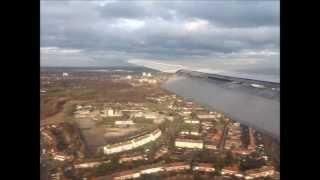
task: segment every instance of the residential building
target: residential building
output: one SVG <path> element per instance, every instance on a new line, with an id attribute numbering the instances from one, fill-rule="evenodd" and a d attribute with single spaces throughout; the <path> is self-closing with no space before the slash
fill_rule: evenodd
<path id="1" fill-rule="evenodd" d="M 136 112 L 132 113 L 132 116 L 136 118 L 140 118 L 144 117 L 144 113 L 141 111 Z"/>
<path id="2" fill-rule="evenodd" d="M 188 119 L 190 120 L 185 120 L 184 123 L 193 124 L 199 124 L 201 122 L 198 120 L 192 120 Z"/>
<path id="3" fill-rule="evenodd" d="M 164 155 L 168 153 L 168 148 L 166 147 L 161 147 L 155 154 L 154 159 L 157 159 Z"/>
<path id="4" fill-rule="evenodd" d="M 133 161 L 144 160 L 144 156 L 142 155 L 133 155 L 131 156 L 123 156 L 119 158 L 119 163 L 132 162 Z"/>
<path id="5" fill-rule="evenodd" d="M 131 120 L 123 120 L 119 121 L 115 121 L 115 125 L 134 125 L 135 123 Z"/>
<path id="6" fill-rule="evenodd" d="M 54 173 L 50 175 L 52 180 L 60 180 L 62 176 L 62 173 L 60 172 L 56 172 L 58 173 Z"/>
<path id="7" fill-rule="evenodd" d="M 227 166 L 222 169 L 221 172 L 222 175 L 233 175 L 239 177 L 243 177 L 243 174 L 239 172 L 239 166 L 235 164 L 233 165 Z"/>
<path id="8" fill-rule="evenodd" d="M 212 165 L 214 164 L 204 163 L 197 163 L 199 164 L 195 164 L 193 168 L 193 171 L 209 172 L 214 172 L 215 170 L 214 166 Z"/>
<path id="9" fill-rule="evenodd" d="M 201 140 L 186 139 L 182 139 L 178 138 L 175 141 L 175 145 L 176 147 L 185 148 L 199 149 L 203 149 L 203 141 Z"/>
<path id="10" fill-rule="evenodd" d="M 148 112 L 150 113 L 145 113 L 144 117 L 147 119 L 156 119 L 158 116 L 158 114 L 154 112 Z"/>
<path id="11" fill-rule="evenodd" d="M 52 156 L 53 154 L 53 159 L 61 161 L 64 161 L 68 158 L 66 156 L 59 154 L 53 153 Z"/>
<path id="12" fill-rule="evenodd" d="M 191 135 L 198 136 L 201 134 L 199 132 L 195 131 L 181 131 L 180 134 L 183 135 Z"/>
<path id="13" fill-rule="evenodd" d="M 87 162 L 76 164 L 73 166 L 77 169 L 93 168 L 96 167 L 104 163 L 109 163 L 111 162 L 109 159 L 108 161 L 92 162 Z"/>
<path id="14" fill-rule="evenodd" d="M 154 141 L 160 137 L 161 135 L 161 131 L 159 128 L 151 133 L 141 136 L 138 137 L 127 141 L 114 144 L 107 145 L 103 147 L 104 150 L 104 154 L 112 154 L 121 152 L 131 150 L 146 144 L 150 142 Z"/>
<path id="15" fill-rule="evenodd" d="M 115 110 L 111 108 L 110 108 L 103 110 L 101 113 L 101 117 L 122 117 L 123 115 L 121 111 L 119 110 Z"/>
<path id="16" fill-rule="evenodd" d="M 143 174 L 151 174 L 160 172 L 164 171 L 164 169 L 161 165 L 160 167 L 153 167 L 141 170 L 140 173 Z"/>
<path id="17" fill-rule="evenodd" d="M 172 116 L 166 116 L 166 119 L 170 121 L 173 121 L 174 119 L 174 117 Z"/>
<path id="18" fill-rule="evenodd" d="M 125 77 L 127 78 L 125 79 L 131 80 L 133 78 L 131 77 L 133 76 L 129 75 Z"/>
<path id="19" fill-rule="evenodd" d="M 139 178 L 141 176 L 140 171 L 133 170 L 135 171 L 127 171 L 121 172 L 117 174 L 115 174 L 113 179 L 116 180 L 121 180 L 134 179 Z"/>
<path id="20" fill-rule="evenodd" d="M 274 167 L 270 166 L 264 166 L 258 169 L 247 170 L 245 173 L 245 179 L 251 179 L 263 177 L 271 176 L 275 174 L 275 172 Z"/>
<path id="21" fill-rule="evenodd" d="M 122 172 L 111 175 L 112 176 L 114 180 L 118 180 L 135 179 L 141 177 L 141 175 L 146 174 L 152 174 L 162 172 L 168 172 L 177 171 L 190 170 L 191 168 L 190 164 L 183 162 L 177 162 L 168 164 L 160 165 L 153 165 L 146 167 L 139 167 L 139 168 L 135 170 L 127 171 Z"/>
<path id="22" fill-rule="evenodd" d="M 153 120 L 153 123 L 158 124 L 160 124 L 164 122 L 166 120 L 163 118 L 157 118 Z"/>
<path id="23" fill-rule="evenodd" d="M 53 140 L 52 136 L 54 135 L 50 135 L 52 134 L 48 131 L 44 130 L 40 132 L 42 133 L 41 134 L 49 141 L 52 142 Z"/>
<path id="24" fill-rule="evenodd" d="M 224 148 L 228 150 L 232 148 L 230 147 L 239 148 L 240 148 L 242 144 L 241 141 L 241 130 L 240 123 L 231 123 L 229 126 L 228 132 L 228 136 L 225 143 L 225 147 Z"/>
<path id="25" fill-rule="evenodd" d="M 177 162 L 169 164 L 168 164 L 163 168 L 167 171 L 176 171 L 187 170 L 191 169 L 191 168 L 190 164 L 183 162 Z"/>
<path id="26" fill-rule="evenodd" d="M 205 147 L 205 149 L 216 150 L 217 150 L 217 144 L 206 144 Z"/>
<path id="27" fill-rule="evenodd" d="M 153 79 L 151 79 L 147 81 L 149 84 L 156 84 L 157 82 L 157 80 Z"/>
<path id="28" fill-rule="evenodd" d="M 217 116 L 213 114 L 198 114 L 197 117 L 199 119 L 213 119 L 217 118 Z"/>

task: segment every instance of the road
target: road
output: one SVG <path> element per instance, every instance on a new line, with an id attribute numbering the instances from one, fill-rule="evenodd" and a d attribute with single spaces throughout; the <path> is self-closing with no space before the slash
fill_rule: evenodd
<path id="1" fill-rule="evenodd" d="M 223 134 L 221 138 L 221 140 L 219 146 L 219 150 L 220 152 L 223 151 L 224 146 L 228 130 L 228 124 L 230 123 L 230 119 L 229 122 L 228 120 L 224 126 L 223 130 Z"/>

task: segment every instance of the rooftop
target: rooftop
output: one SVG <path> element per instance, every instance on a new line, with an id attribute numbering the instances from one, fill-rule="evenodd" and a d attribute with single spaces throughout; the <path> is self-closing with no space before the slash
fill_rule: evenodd
<path id="1" fill-rule="evenodd" d="M 222 170 L 236 171 L 239 171 L 239 166 L 235 164 L 232 164 L 232 165 L 224 167 Z"/>
<path id="2" fill-rule="evenodd" d="M 210 168 L 214 167 L 214 165 L 210 163 L 199 163 L 195 164 L 195 166 L 206 167 Z"/>
<path id="3" fill-rule="evenodd" d="M 188 139 L 176 138 L 175 142 L 176 141 L 185 142 L 198 143 L 203 143 L 203 141 L 201 140 Z"/>
<path id="4" fill-rule="evenodd" d="M 165 167 L 172 167 L 177 166 L 181 166 L 190 165 L 188 163 L 184 162 L 173 162 L 175 163 L 170 163 L 165 165 Z"/>
<path id="5" fill-rule="evenodd" d="M 265 171 L 274 170 L 274 167 L 272 166 L 263 166 L 263 167 L 255 169 L 248 170 L 244 173 L 248 174 L 252 174 Z"/>
<path id="6" fill-rule="evenodd" d="M 127 171 L 123 171 L 112 174 L 113 177 L 117 177 L 122 176 L 130 175 L 141 172 L 138 170 L 129 170 Z"/>

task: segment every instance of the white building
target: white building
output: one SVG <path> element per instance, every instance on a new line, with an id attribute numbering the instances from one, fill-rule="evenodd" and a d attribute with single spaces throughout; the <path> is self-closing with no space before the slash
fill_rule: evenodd
<path id="1" fill-rule="evenodd" d="M 51 174 L 51 179 L 54 180 L 60 180 L 62 175 L 62 174 L 58 172 L 56 173 Z"/>
<path id="2" fill-rule="evenodd" d="M 163 171 L 164 171 L 163 167 L 153 167 L 155 168 L 151 168 L 145 169 L 140 171 L 141 174 L 148 174 L 157 173 Z"/>
<path id="3" fill-rule="evenodd" d="M 157 118 L 153 120 L 153 123 L 158 124 L 160 124 L 164 122 L 164 118 Z"/>
<path id="4" fill-rule="evenodd" d="M 144 113 L 141 111 L 136 112 L 132 113 L 132 116 L 136 118 L 140 118 L 144 117 Z"/>
<path id="5" fill-rule="evenodd" d="M 234 125 L 232 126 L 239 127 L 240 127 L 240 123 L 236 122 L 232 124 Z"/>
<path id="6" fill-rule="evenodd" d="M 158 129 L 152 132 L 152 133 L 141 136 L 131 140 L 115 144 L 107 145 L 103 147 L 104 150 L 104 154 L 112 154 L 121 152 L 131 150 L 146 144 L 150 142 L 154 141 L 160 137 L 161 135 L 161 131 L 162 130 Z"/>
<path id="7" fill-rule="evenodd" d="M 201 114 L 197 115 L 197 118 L 202 119 L 212 119 L 217 118 L 217 116 L 213 114 Z"/>
<path id="8" fill-rule="evenodd" d="M 75 116 L 75 118 L 84 118 L 91 117 L 91 112 L 88 110 L 76 110 L 78 111 L 74 112 Z"/>
<path id="9" fill-rule="evenodd" d="M 131 120 L 123 120 L 119 121 L 115 121 L 115 125 L 134 125 L 135 123 Z"/>
<path id="10" fill-rule="evenodd" d="M 111 117 L 114 116 L 114 110 L 111 108 L 107 110 L 107 116 Z"/>
<path id="11" fill-rule="evenodd" d="M 63 72 L 62 75 L 64 77 L 66 77 L 70 75 L 66 72 Z"/>
<path id="12" fill-rule="evenodd" d="M 131 77 L 133 76 L 129 75 L 125 77 L 127 78 L 125 79 L 131 80 L 133 78 Z"/>
<path id="13" fill-rule="evenodd" d="M 157 80 L 155 79 L 152 79 L 148 80 L 148 83 L 151 84 L 156 84 L 157 82 Z"/>
<path id="14" fill-rule="evenodd" d="M 200 134 L 200 133 L 195 131 L 191 131 L 190 134 L 195 136 L 199 136 Z"/>
<path id="15" fill-rule="evenodd" d="M 201 140 L 184 139 L 178 139 L 178 137 L 175 141 L 175 145 L 176 147 L 185 148 L 199 149 L 203 149 L 203 141 Z"/>
<path id="16" fill-rule="evenodd" d="M 224 175 L 233 175 L 239 177 L 243 177 L 243 176 L 239 171 L 239 167 L 236 165 L 233 165 L 225 167 L 221 170 L 221 174 Z"/>
<path id="17" fill-rule="evenodd" d="M 191 135 L 198 136 L 201 134 L 199 132 L 195 131 L 181 131 L 180 134 L 183 135 Z"/>
<path id="18" fill-rule="evenodd" d="M 172 116 L 167 116 L 166 119 L 170 121 L 173 121 L 174 119 L 174 117 Z"/>
<path id="19" fill-rule="evenodd" d="M 194 164 L 193 171 L 209 172 L 214 172 L 215 170 L 215 169 L 212 164 L 206 163 L 199 163 L 195 165 Z"/>
<path id="20" fill-rule="evenodd" d="M 264 166 L 258 169 L 255 169 L 249 170 L 245 172 L 246 176 L 245 174 L 245 179 L 252 179 L 257 178 L 270 176 L 274 175 L 275 172 L 273 167 L 271 166 Z"/>
<path id="21" fill-rule="evenodd" d="M 116 180 L 123 180 L 132 179 L 139 178 L 141 176 L 140 171 L 125 171 L 127 172 L 123 172 L 118 175 L 112 179 Z"/>
<path id="22" fill-rule="evenodd" d="M 76 105 L 76 110 L 78 110 L 82 109 L 82 106 L 80 105 Z"/>
<path id="23" fill-rule="evenodd" d="M 179 114 L 182 116 L 188 116 L 192 114 L 192 112 L 190 111 L 185 110 L 185 111 L 180 112 Z"/>
<path id="24" fill-rule="evenodd" d="M 190 164 L 189 164 L 182 162 L 174 162 L 176 163 L 172 163 L 165 166 L 164 169 L 167 171 L 178 171 L 189 170 L 191 168 Z"/>
<path id="25" fill-rule="evenodd" d="M 115 110 L 111 108 L 110 108 L 103 110 L 101 113 L 101 117 L 122 117 L 123 115 L 121 111 Z"/>
<path id="26" fill-rule="evenodd" d="M 198 120 L 186 120 L 183 122 L 190 124 L 199 124 L 201 122 Z"/>
<path id="27" fill-rule="evenodd" d="M 217 149 L 217 145 L 212 144 L 209 144 L 205 145 L 206 150 L 207 149 L 216 150 Z"/>
<path id="28" fill-rule="evenodd" d="M 66 159 L 66 157 L 62 155 L 54 155 L 53 159 L 61 161 L 65 161 Z"/>
<path id="29" fill-rule="evenodd" d="M 142 155 L 135 155 L 131 156 L 127 156 L 121 157 L 119 159 L 119 163 L 131 162 L 132 161 L 144 160 L 144 156 Z"/>
<path id="30" fill-rule="evenodd" d="M 50 141 L 53 141 L 53 139 L 46 131 L 42 131 L 41 134 Z"/>
<path id="31" fill-rule="evenodd" d="M 104 163 L 109 163 L 111 162 L 109 159 L 108 161 L 96 162 L 91 162 L 76 164 L 73 166 L 77 169 L 79 169 L 92 168 L 96 167 Z"/>
<path id="32" fill-rule="evenodd" d="M 180 171 L 187 170 L 191 169 L 191 168 L 190 164 L 183 162 L 174 162 L 176 163 L 172 163 L 161 166 L 153 167 L 148 167 L 140 170 L 126 171 L 118 173 L 114 175 L 113 174 L 113 179 L 118 180 L 135 179 L 141 177 L 141 175 L 146 174 L 152 174 L 162 172 Z"/>
<path id="33" fill-rule="evenodd" d="M 145 113 L 144 117 L 147 119 L 156 119 L 158 116 L 158 114 L 153 112 L 148 112 L 150 113 Z"/>

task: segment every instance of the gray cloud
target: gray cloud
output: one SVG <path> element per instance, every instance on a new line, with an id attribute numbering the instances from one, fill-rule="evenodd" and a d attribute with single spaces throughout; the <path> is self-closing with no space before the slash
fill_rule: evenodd
<path id="1" fill-rule="evenodd" d="M 183 15 L 189 17 L 195 17 L 209 20 L 214 23 L 224 26 L 231 27 L 239 27 L 270 26 L 268 25 L 277 26 L 279 23 L 279 3 L 276 1 L 216 1 L 214 2 L 210 1 L 206 1 L 196 2 L 189 1 L 185 5 L 181 6 L 180 10 Z"/>
<path id="2" fill-rule="evenodd" d="M 101 14 L 102 17 L 109 18 L 143 18 L 147 16 L 148 16 L 148 12 L 147 8 L 144 7 L 143 4 L 139 4 L 139 2 L 130 1 L 126 1 L 118 2 L 114 1 L 116 2 L 111 2 L 103 6 L 98 6 L 97 9 Z"/>
<path id="3" fill-rule="evenodd" d="M 78 49 L 82 51 L 77 54 L 68 54 L 68 60 L 66 64 L 86 64 L 105 65 L 121 64 L 132 58 L 157 59 L 176 61 L 210 61 L 214 62 L 231 61 L 238 62 L 234 54 L 246 56 L 244 52 L 278 51 L 279 47 L 279 1 L 220 1 L 210 2 L 205 1 L 195 2 L 189 1 L 185 2 L 141 1 L 53 1 L 41 1 L 41 47 L 57 47 L 62 51 L 66 49 Z M 257 53 L 249 58 L 255 58 L 256 66 L 266 66 L 279 62 L 279 55 L 269 56 L 262 53 Z M 57 50 L 56 54 L 41 50 L 42 65 L 64 64 Z"/>
<path id="4" fill-rule="evenodd" d="M 243 1 L 239 0 L 221 1 L 152 1 L 148 2 L 144 1 L 122 1 L 119 2 L 115 1 L 98 8 L 103 16 L 110 18 L 110 17 L 117 18 L 135 18 L 156 17 L 160 17 L 166 19 L 174 19 L 176 16 L 186 18 L 196 18 L 205 19 L 217 24 L 224 26 L 232 27 L 255 26 L 262 26 L 271 25 L 275 26 L 279 25 L 279 1 L 268 1 L 270 0 L 262 1 Z"/>

